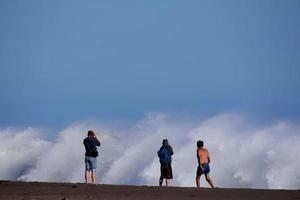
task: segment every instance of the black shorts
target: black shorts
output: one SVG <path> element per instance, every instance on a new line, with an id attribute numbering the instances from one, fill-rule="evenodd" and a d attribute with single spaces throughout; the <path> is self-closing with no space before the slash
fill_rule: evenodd
<path id="1" fill-rule="evenodd" d="M 199 165 L 197 171 L 197 176 L 201 176 L 203 174 L 208 174 L 210 171 L 210 167 L 208 163 L 203 164 L 201 165 L 202 167 L 202 169 Z"/>
<path id="2" fill-rule="evenodd" d="M 172 179 L 173 177 L 172 173 L 172 169 L 171 164 L 166 164 L 168 165 L 161 165 L 161 174 L 160 179 Z"/>

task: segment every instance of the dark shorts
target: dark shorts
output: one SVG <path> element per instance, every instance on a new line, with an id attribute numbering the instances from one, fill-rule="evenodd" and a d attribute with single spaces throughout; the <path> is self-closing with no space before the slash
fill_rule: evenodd
<path id="1" fill-rule="evenodd" d="M 173 177 L 172 173 L 172 169 L 171 164 L 167 164 L 169 165 L 161 165 L 161 174 L 160 179 L 172 179 Z"/>
<path id="2" fill-rule="evenodd" d="M 203 174 L 208 174 L 210 171 L 210 167 L 208 163 L 203 164 L 201 165 L 202 167 L 202 169 L 199 165 L 197 171 L 197 176 L 201 176 Z"/>

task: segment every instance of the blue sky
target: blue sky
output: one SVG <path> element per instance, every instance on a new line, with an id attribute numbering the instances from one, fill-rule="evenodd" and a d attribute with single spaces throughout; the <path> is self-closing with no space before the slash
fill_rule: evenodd
<path id="1" fill-rule="evenodd" d="M 45 0 L 0 0 L 0 126 L 25 125 L 43 125 L 56 126 L 84 119 L 123 119 L 130 120 L 139 118 L 148 112 L 166 112 L 193 115 L 210 115 L 223 112 L 242 112 L 256 115 L 264 119 L 291 118 L 300 118 L 300 0 L 239 0 L 151 1 Z"/>

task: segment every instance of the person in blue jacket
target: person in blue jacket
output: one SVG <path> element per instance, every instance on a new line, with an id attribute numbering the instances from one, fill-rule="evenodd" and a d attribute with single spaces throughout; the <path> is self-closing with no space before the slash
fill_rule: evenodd
<path id="1" fill-rule="evenodd" d="M 165 179 L 166 186 L 170 185 L 169 184 L 168 181 L 173 178 L 172 171 L 171 163 L 172 161 L 172 157 L 170 157 L 174 154 L 172 148 L 169 144 L 168 140 L 166 139 L 164 139 L 162 143 L 162 145 L 159 151 L 158 152 L 158 156 L 160 161 L 161 167 L 160 166 L 161 174 L 159 181 L 159 186 L 162 186 L 163 180 Z"/>

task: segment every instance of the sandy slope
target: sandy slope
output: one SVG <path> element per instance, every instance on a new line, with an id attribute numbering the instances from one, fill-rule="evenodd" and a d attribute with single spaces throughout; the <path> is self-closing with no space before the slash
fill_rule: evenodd
<path id="1" fill-rule="evenodd" d="M 274 200 L 279 199 L 283 199 L 300 200 L 300 190 L 267 190 L 245 189 L 206 189 L 169 187 L 171 188 L 161 187 L 133 186 L 101 185 L 72 184 L 66 183 L 49 183 L 27 182 L 20 182 L 0 181 L 0 199 L 7 200 L 11 199 L 34 200 L 44 199 L 55 200 L 61 200 L 65 199 L 72 200 L 78 199 L 82 200 L 91 199 L 103 199 L 115 200 L 113 199 L 131 200 L 140 199 L 138 200 L 156 199 L 154 200 L 162 199 L 166 200 L 199 199 L 203 199 L 210 200 L 214 199 L 219 200 L 230 200 L 235 199 L 239 200 L 258 199 L 270 199 Z"/>

